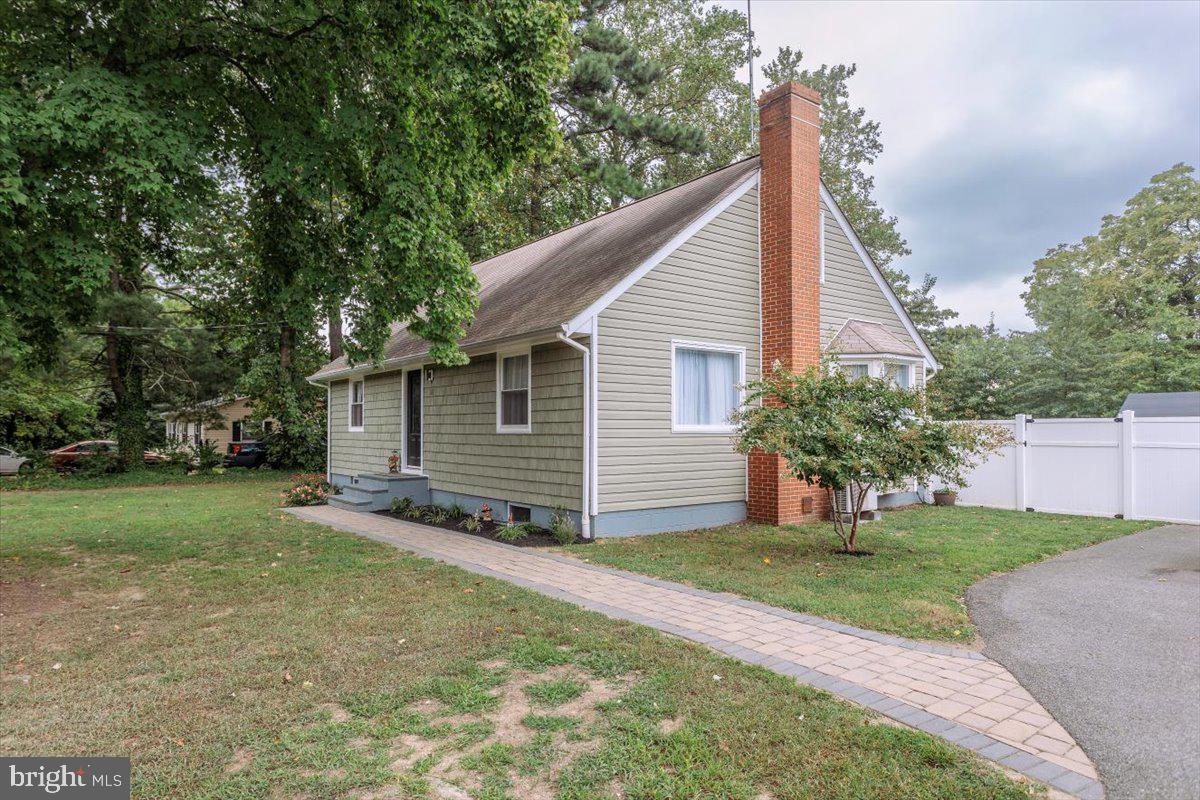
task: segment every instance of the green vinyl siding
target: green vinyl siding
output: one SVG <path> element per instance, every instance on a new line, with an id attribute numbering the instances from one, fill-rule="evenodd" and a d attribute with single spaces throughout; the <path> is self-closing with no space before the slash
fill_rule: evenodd
<path id="1" fill-rule="evenodd" d="M 348 431 L 348 381 L 338 381 L 331 384 L 330 430 L 331 434 L 329 450 L 330 470 L 333 474 L 351 475 L 388 472 L 388 457 L 401 447 L 401 426 L 402 372 L 397 371 L 369 375 L 365 378 L 363 432 Z"/>
<path id="2" fill-rule="evenodd" d="M 423 458 L 430 489 L 551 507 L 560 504 L 579 511 L 581 490 L 583 397 L 581 354 L 566 345 L 555 343 L 533 347 L 531 372 L 532 432 L 528 434 L 501 434 L 496 431 L 496 360 L 493 354 L 474 356 L 469 364 L 456 367 L 432 367 L 432 380 L 425 381 Z M 366 376 L 363 432 L 347 431 L 348 382 L 342 380 L 331 384 L 330 471 L 342 475 L 387 472 L 387 460 L 393 450 L 402 451 L 403 372 L 398 370 Z"/>
<path id="3" fill-rule="evenodd" d="M 532 433 L 501 434 L 496 432 L 496 356 L 491 354 L 476 357 L 466 366 L 435 369 L 433 380 L 425 385 L 425 465 L 432 489 L 503 499 L 522 504 L 552 506 L 560 504 L 572 510 L 580 510 L 582 471 L 583 380 L 581 354 L 564 344 L 553 343 L 532 348 Z"/>

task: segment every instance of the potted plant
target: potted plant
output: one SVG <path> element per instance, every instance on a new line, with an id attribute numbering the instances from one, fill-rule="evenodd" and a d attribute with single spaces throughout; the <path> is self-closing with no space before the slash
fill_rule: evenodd
<path id="1" fill-rule="evenodd" d="M 937 489 L 933 492 L 934 506 L 953 506 L 956 504 L 957 492 L 946 486 L 941 487 L 943 488 Z"/>

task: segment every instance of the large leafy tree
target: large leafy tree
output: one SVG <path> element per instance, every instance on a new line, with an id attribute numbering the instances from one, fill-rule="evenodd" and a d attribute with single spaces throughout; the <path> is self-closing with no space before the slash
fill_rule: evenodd
<path id="1" fill-rule="evenodd" d="M 1057 246 L 1035 263 L 1024 297 L 1029 314 L 1035 323 L 1034 354 L 1023 377 L 1022 404 L 1035 413 L 1060 416 L 1112 414 L 1128 392 L 1187 390 L 1200 386 L 1200 185 L 1191 166 L 1180 164 L 1154 176 L 1148 185 L 1128 201 L 1122 214 L 1105 216 L 1098 233 L 1072 245 Z"/>
<path id="2" fill-rule="evenodd" d="M 12 360 L 32 356 L 46 363 L 72 328 L 83 327 L 103 337 L 103 370 L 114 404 L 115 426 L 124 463 L 140 463 L 147 418 L 146 395 L 147 365 L 138 330 L 157 301 L 155 274 L 170 264 L 174 234 L 202 200 L 211 183 L 204 171 L 218 138 L 207 104 L 191 90 L 214 78 L 204 64 L 181 61 L 168 55 L 178 38 L 176 9 L 150 3 L 17 3 L 2 17 L 0 113 L 0 257 L 3 267 L 0 294 L 0 345 Z"/>
<path id="3" fill-rule="evenodd" d="M 952 415 L 971 417 L 1007 416 L 1019 412 L 1045 416 L 1103 416 L 1115 413 L 1128 392 L 1191 390 L 1200 384 L 1200 185 L 1191 167 L 1181 164 L 1154 176 L 1148 185 L 1128 201 L 1122 214 L 1104 217 L 1098 233 L 1072 245 L 1059 245 L 1035 262 L 1023 299 L 1036 328 L 1030 333 L 999 336 L 993 331 L 947 330 L 942 345 L 947 367 L 932 380 L 930 390 L 940 396 Z"/>
<path id="4" fill-rule="evenodd" d="M 348 351 L 357 361 L 378 357 L 391 325 L 399 321 L 430 341 L 434 357 L 447 363 L 462 359 L 455 344 L 473 314 L 475 283 L 455 227 L 477 194 L 538 148 L 548 146 L 555 129 L 548 91 L 565 67 L 567 14 L 556 1 L 497 0 L 461 3 L 356 2 L 229 5 L 105 1 L 20 4 L 4 18 L 4 87 L 0 96 L 0 236 L 5 270 L 0 341 L 10 349 L 50 348 L 62 329 L 74 325 L 104 325 L 118 369 L 111 372 L 114 393 L 129 396 L 117 403 L 122 453 L 140 450 L 136 431 L 145 427 L 144 372 L 131 332 L 145 330 L 154 295 L 179 268 L 181 246 L 192 228 L 215 220 L 198 212 L 221 190 L 238 197 L 247 223 L 239 258 L 215 262 L 239 269 L 216 282 L 237 286 L 262 360 L 256 371 L 283 421 L 308 401 L 299 398 L 307 365 L 297 354 L 313 340 L 320 313 L 345 308 L 354 328 Z M 193 270 L 184 277 L 200 292 L 209 275 Z"/>
<path id="5" fill-rule="evenodd" d="M 771 85 L 795 80 L 820 92 L 822 97 L 821 158 L 822 178 L 873 259 L 881 268 L 916 325 L 924 331 L 936 330 L 957 313 L 938 307 L 932 293 L 937 279 L 927 274 L 915 286 L 906 272 L 892 265 L 895 260 L 911 253 L 899 231 L 897 218 L 886 214 L 874 197 L 874 179 L 868 170 L 883 150 L 879 123 L 868 118 L 864 108 L 855 106 L 850 100 L 849 81 L 856 73 L 856 65 L 822 65 L 816 69 L 804 68 L 802 51 L 783 46 L 772 61 L 763 66 L 763 75 Z"/>
<path id="6" fill-rule="evenodd" d="M 507 183 L 484 194 L 484 201 L 463 228 L 474 256 L 482 258 L 595 216 L 663 185 L 665 162 L 674 157 L 702 159 L 711 147 L 706 128 L 684 110 L 689 96 L 696 105 L 711 87 L 712 68 L 699 66 L 722 48 L 713 41 L 728 36 L 725 11 L 709 15 L 726 23 L 705 26 L 702 6 L 690 0 L 672 0 L 666 3 L 617 3 L 610 0 L 583 0 L 573 12 L 569 70 L 551 89 L 562 141 L 553 151 L 537 151 Z M 671 27 L 657 26 L 670 18 Z"/>

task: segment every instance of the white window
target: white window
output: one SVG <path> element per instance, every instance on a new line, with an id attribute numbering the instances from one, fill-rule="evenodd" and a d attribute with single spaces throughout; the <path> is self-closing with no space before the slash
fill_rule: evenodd
<path id="1" fill-rule="evenodd" d="M 241 420 L 234 420 L 231 424 L 232 428 L 231 435 L 231 441 L 237 443 L 243 442 L 244 426 L 244 422 Z"/>
<path id="2" fill-rule="evenodd" d="M 886 362 L 884 366 L 884 376 L 892 385 L 906 389 L 911 387 L 911 368 L 908 364 L 897 362 Z"/>
<path id="3" fill-rule="evenodd" d="M 869 365 L 866 363 L 846 363 L 841 365 L 842 371 L 851 379 L 855 379 L 864 378 L 869 376 Z"/>
<path id="4" fill-rule="evenodd" d="M 351 432 L 360 432 L 364 430 L 365 385 L 363 380 L 350 381 L 349 388 L 348 427 Z"/>
<path id="5" fill-rule="evenodd" d="M 679 432 L 717 433 L 733 431 L 732 416 L 741 403 L 740 385 L 744 383 L 744 348 L 685 342 L 672 342 L 672 431 Z"/>
<path id="6" fill-rule="evenodd" d="M 531 351 L 527 350 L 521 353 L 505 355 L 497 354 L 497 431 L 501 433 L 531 433 L 531 400 L 530 383 Z"/>
<path id="7" fill-rule="evenodd" d="M 191 425 L 193 444 L 194 447 L 200 447 L 203 443 L 203 427 L 202 423 L 197 422 L 189 424 Z"/>

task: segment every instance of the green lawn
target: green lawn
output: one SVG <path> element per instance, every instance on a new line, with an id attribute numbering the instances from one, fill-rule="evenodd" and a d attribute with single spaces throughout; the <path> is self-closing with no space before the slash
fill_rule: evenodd
<path id="1" fill-rule="evenodd" d="M 839 544 L 830 524 L 775 526 L 740 524 L 707 530 L 624 539 L 601 540 L 596 544 L 567 548 L 572 554 L 590 561 L 724 592 L 862 627 L 914 638 L 968 642 L 974 635 L 962 600 L 967 588 L 978 580 L 1046 557 L 1152 527 L 1160 523 L 958 507 L 921 507 L 885 512 L 883 521 L 863 524 L 857 545 L 874 555 L 854 557 L 836 554 Z"/>
<path id="2" fill-rule="evenodd" d="M 460 785 L 476 798 L 712 798 L 1020 798 L 1028 791 L 993 768 L 929 736 L 878 722 L 866 712 L 786 679 L 635 625 L 610 620 L 507 584 L 406 555 L 385 546 L 296 520 L 272 509 L 285 483 L 270 481 L 0 495 L 0 641 L 0 754 L 129 754 L 137 798 L 374 798 L 461 797 Z"/>
<path id="3" fill-rule="evenodd" d="M 231 468 L 209 473 L 185 473 L 166 466 L 153 466 L 120 473 L 92 475 L 80 473 L 58 472 L 51 469 L 42 470 L 30 475 L 0 476 L 0 491 L 23 491 L 101 489 L 124 487 L 147 486 L 190 485 L 217 483 L 238 483 L 250 481 L 278 480 L 293 473 L 264 469 Z"/>

